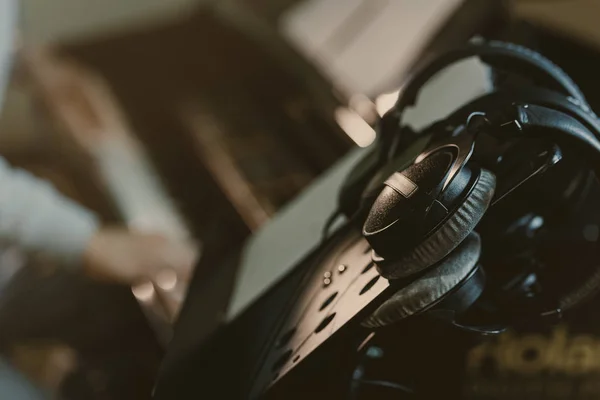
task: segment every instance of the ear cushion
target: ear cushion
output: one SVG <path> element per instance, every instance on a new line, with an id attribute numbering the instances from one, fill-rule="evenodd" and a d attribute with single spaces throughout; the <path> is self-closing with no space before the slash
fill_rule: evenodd
<path id="1" fill-rule="evenodd" d="M 396 292 L 361 324 L 370 328 L 383 327 L 411 316 L 424 312 L 439 302 L 450 292 L 468 277 L 471 271 L 476 267 L 481 251 L 481 242 L 478 234 L 471 232 L 460 245 L 439 264 L 422 276 Z"/>
<path id="2" fill-rule="evenodd" d="M 475 227 L 487 209 L 493 197 L 496 181 L 494 174 L 489 171 L 482 169 L 478 180 L 465 200 L 447 220 L 434 232 L 427 237 L 408 254 L 401 259 L 388 263 L 383 260 L 378 260 L 374 257 L 379 273 L 387 279 L 398 279 L 415 274 L 437 263 L 445 257 L 461 243 Z"/>

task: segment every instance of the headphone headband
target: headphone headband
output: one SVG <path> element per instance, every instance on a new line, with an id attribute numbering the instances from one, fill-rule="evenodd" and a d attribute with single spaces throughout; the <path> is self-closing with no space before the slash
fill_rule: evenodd
<path id="1" fill-rule="evenodd" d="M 592 110 L 584 106 L 573 98 L 568 98 L 551 90 L 543 88 L 511 88 L 510 92 L 504 90 L 500 90 L 489 93 L 475 99 L 454 111 L 450 115 L 446 117 L 446 121 L 457 124 L 466 120 L 473 110 L 492 110 L 499 107 L 505 107 L 516 102 L 527 104 L 533 104 L 546 107 L 563 113 L 575 118 L 587 128 L 588 128 L 593 135 L 600 140 L 600 122 Z"/>
<path id="2" fill-rule="evenodd" d="M 437 57 L 416 73 L 410 80 L 406 88 L 402 90 L 395 106 L 395 112 L 401 115 L 406 107 L 414 105 L 421 89 L 434 75 L 453 64 L 472 57 L 478 57 L 483 62 L 492 67 L 510 72 L 516 75 L 524 75 L 532 78 L 541 86 L 549 88 L 573 97 L 587 106 L 587 102 L 581 90 L 564 71 L 542 55 L 524 47 L 510 43 L 491 41 L 483 44 L 470 44 L 448 52 L 441 56 Z"/>

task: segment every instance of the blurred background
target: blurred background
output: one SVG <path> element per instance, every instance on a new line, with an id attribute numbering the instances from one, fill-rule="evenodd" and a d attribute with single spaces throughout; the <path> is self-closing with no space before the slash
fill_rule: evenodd
<path id="1" fill-rule="evenodd" d="M 508 9 L 518 28 L 533 26 L 593 51 L 600 46 L 600 3 L 592 0 L 549 1 L 285 0 L 21 0 L 17 20 L 18 36 L 11 81 L 0 118 L 0 153 L 10 162 L 52 182 L 63 193 L 97 212 L 107 222 L 121 222 L 135 229 L 157 231 L 176 238 L 194 235 L 203 248 L 194 281 L 211 283 L 217 302 L 228 297 L 236 269 L 223 269 L 224 261 L 238 256 L 241 245 L 312 182 L 353 149 L 368 146 L 376 137 L 372 125 L 391 105 L 403 78 L 436 36 L 451 18 L 460 18 L 436 45 L 440 47 L 505 23 Z M 34 265 L 18 249 L 7 247 L 0 253 L 0 350 L 31 379 L 65 399 L 148 399 L 182 297 L 148 288 L 125 288 L 98 284 L 56 272 L 52 265 Z M 216 323 L 221 307 L 213 312 Z"/>

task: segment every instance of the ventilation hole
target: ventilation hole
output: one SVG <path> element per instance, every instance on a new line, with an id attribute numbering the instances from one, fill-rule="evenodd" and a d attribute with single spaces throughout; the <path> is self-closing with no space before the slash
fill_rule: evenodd
<path id="1" fill-rule="evenodd" d="M 369 244 L 368 243 L 366 247 L 363 251 L 363 254 L 367 254 L 372 250 Z"/>
<path id="2" fill-rule="evenodd" d="M 321 321 L 321 322 L 317 327 L 315 330 L 315 333 L 319 333 L 323 330 L 331 323 L 337 313 L 334 312 Z"/>
<path id="3" fill-rule="evenodd" d="M 295 363 L 300 359 L 300 355 L 296 355 L 293 359 L 292 362 Z"/>
<path id="4" fill-rule="evenodd" d="M 366 284 L 360 292 L 359 295 L 362 295 L 368 291 L 376 284 L 380 277 L 381 276 L 377 275 Z"/>
<path id="5" fill-rule="evenodd" d="M 331 304 L 336 297 L 338 293 L 339 292 L 334 292 L 336 293 L 331 294 L 322 304 L 319 309 L 319 311 L 321 311 L 323 310 Z"/>
<path id="6" fill-rule="evenodd" d="M 279 357 L 275 362 L 272 367 L 272 371 L 274 372 L 278 372 L 286 363 L 288 361 L 292 354 L 292 349 L 288 350 Z"/>
<path id="7" fill-rule="evenodd" d="M 375 263 L 373 262 L 371 262 L 362 270 L 361 274 L 363 274 L 367 272 L 375 266 Z"/>
<path id="8" fill-rule="evenodd" d="M 527 361 L 532 361 L 538 358 L 539 354 L 538 350 L 533 348 L 528 348 L 530 349 L 526 349 L 523 353 L 523 359 Z"/>
<path id="9" fill-rule="evenodd" d="M 279 349 L 282 348 L 287 345 L 290 340 L 296 332 L 296 328 L 294 327 L 289 330 L 283 334 L 281 336 L 277 342 L 276 343 L 275 347 Z"/>

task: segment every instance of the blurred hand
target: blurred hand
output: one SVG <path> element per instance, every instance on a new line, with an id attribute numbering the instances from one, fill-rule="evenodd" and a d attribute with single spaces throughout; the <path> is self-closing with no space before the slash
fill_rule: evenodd
<path id="1" fill-rule="evenodd" d="M 197 251 L 190 243 L 174 242 L 160 235 L 134 232 L 118 227 L 105 227 L 98 230 L 89 243 L 84 254 L 84 271 L 88 276 L 98 279 L 132 285 L 149 281 L 155 282 L 157 277 L 162 273 L 172 271 L 176 273 L 178 280 L 187 281 L 190 277 L 197 258 Z"/>

